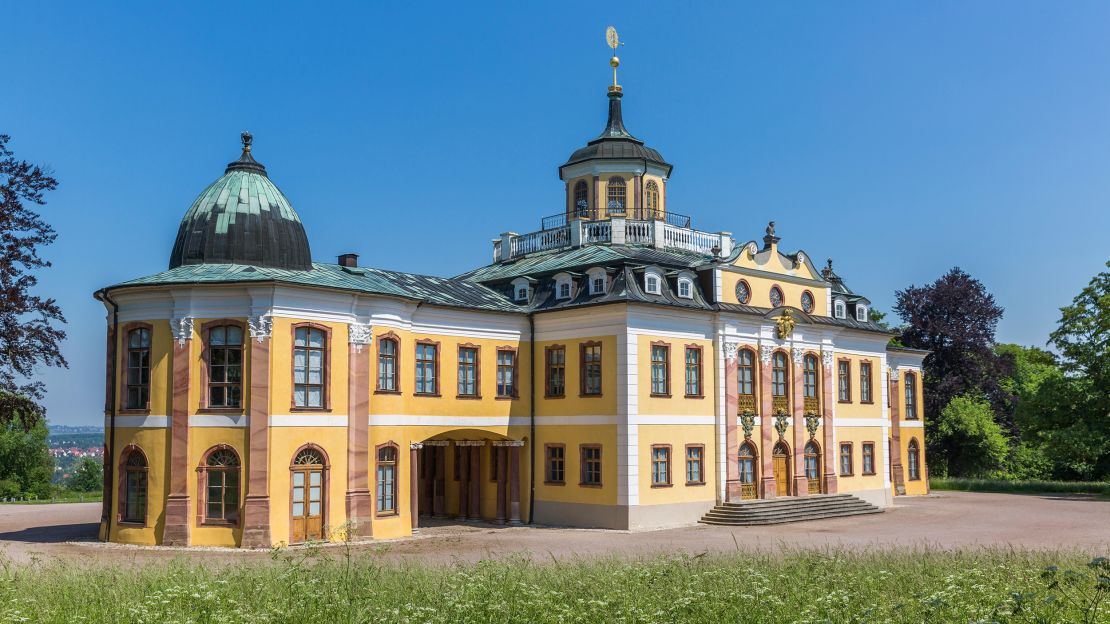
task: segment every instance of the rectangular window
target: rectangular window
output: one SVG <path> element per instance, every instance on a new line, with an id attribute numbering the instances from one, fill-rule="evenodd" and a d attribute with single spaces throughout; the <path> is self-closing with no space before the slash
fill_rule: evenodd
<path id="1" fill-rule="evenodd" d="M 326 334 L 324 330 L 311 327 L 299 327 L 295 329 L 293 361 L 294 375 L 294 407 L 314 409 L 321 409 L 325 407 L 325 366 Z"/>
<path id="2" fill-rule="evenodd" d="M 545 362 L 546 396 L 551 397 L 561 397 L 565 396 L 565 376 L 566 352 L 564 347 L 560 346 L 552 346 L 545 349 L 546 355 Z"/>
<path id="3" fill-rule="evenodd" d="M 752 351 L 746 349 L 742 349 L 737 352 L 738 370 L 738 394 L 752 396 L 754 395 L 754 356 Z"/>
<path id="4" fill-rule="evenodd" d="M 459 347 L 458 352 L 458 395 L 461 397 L 478 397 L 478 349 L 473 347 Z"/>
<path id="5" fill-rule="evenodd" d="M 149 404 L 150 364 L 151 331 L 147 328 L 139 328 L 128 332 L 126 382 L 126 409 L 147 409 Z"/>
<path id="6" fill-rule="evenodd" d="M 581 485 L 600 486 L 602 482 L 601 479 L 601 447 L 594 445 L 584 445 L 580 447 L 581 455 Z"/>
<path id="7" fill-rule="evenodd" d="M 862 462 L 863 460 L 862 473 L 865 475 L 875 475 L 874 450 L 874 443 L 868 442 L 862 443 Z"/>
<path id="8" fill-rule="evenodd" d="M 565 483 L 565 445 L 560 445 L 551 444 L 545 446 L 545 462 L 546 466 L 545 483 L 561 484 Z"/>
<path id="9" fill-rule="evenodd" d="M 685 393 L 687 397 L 702 397 L 701 381 L 702 377 L 701 362 L 701 357 L 702 351 L 700 347 L 686 347 L 685 352 Z"/>
<path id="10" fill-rule="evenodd" d="M 850 360 L 840 360 L 838 363 L 838 402 L 851 402 L 850 379 Z"/>
<path id="11" fill-rule="evenodd" d="M 912 420 L 917 419 L 916 390 L 916 376 L 908 373 L 904 375 L 905 397 L 905 414 L 904 418 Z"/>
<path id="12" fill-rule="evenodd" d="M 378 364 L 378 390 L 382 391 L 393 392 L 398 391 L 397 372 L 397 358 L 398 344 L 396 340 L 390 339 L 380 339 L 379 343 Z"/>
<path id="13" fill-rule="evenodd" d="M 849 443 L 842 443 L 840 446 L 840 472 L 841 476 L 848 476 L 852 475 L 853 464 L 852 457 L 852 445 Z"/>
<path id="14" fill-rule="evenodd" d="M 652 487 L 671 485 L 670 472 L 670 446 L 654 445 L 651 447 L 652 461 Z"/>
<path id="15" fill-rule="evenodd" d="M 600 396 L 602 392 L 602 378 L 601 345 L 597 343 L 584 343 L 581 347 L 581 378 L 582 386 L 581 393 L 585 396 Z"/>
<path id="16" fill-rule="evenodd" d="M 860 367 L 860 401 L 863 403 L 873 403 L 872 390 L 872 365 L 868 362 L 861 362 Z"/>
<path id="17" fill-rule="evenodd" d="M 437 377 L 438 351 L 438 345 L 427 343 L 418 343 L 416 347 L 415 380 L 415 394 L 438 395 Z"/>
<path id="18" fill-rule="evenodd" d="M 376 488 L 377 511 L 379 514 L 396 513 L 396 488 L 397 448 L 393 446 L 385 446 L 378 449 L 376 475 L 377 479 Z"/>
<path id="19" fill-rule="evenodd" d="M 700 445 L 690 445 L 686 447 L 686 481 L 687 485 L 698 485 L 704 483 L 704 447 Z"/>
<path id="20" fill-rule="evenodd" d="M 228 325 L 210 328 L 208 346 L 209 396 L 208 407 L 217 408 L 237 408 L 241 406 L 242 394 L 243 344 L 241 327 Z"/>
<path id="21" fill-rule="evenodd" d="M 499 349 L 497 352 L 497 369 L 496 374 L 497 396 L 500 398 L 514 398 L 517 396 L 516 379 L 516 351 L 508 349 Z"/>
<path id="22" fill-rule="evenodd" d="M 651 350 L 651 394 L 659 396 L 669 396 L 669 345 L 652 345 Z"/>
<path id="23" fill-rule="evenodd" d="M 605 286 L 605 276 L 597 276 L 592 279 L 591 285 L 591 294 L 599 294 L 604 292 Z"/>

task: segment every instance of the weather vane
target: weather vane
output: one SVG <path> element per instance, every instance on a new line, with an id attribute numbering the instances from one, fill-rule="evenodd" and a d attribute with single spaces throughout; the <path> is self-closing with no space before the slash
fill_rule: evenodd
<path id="1" fill-rule="evenodd" d="M 621 89 L 617 80 L 617 69 L 620 63 L 619 57 L 616 54 L 616 49 L 625 43 L 619 41 L 617 31 L 612 25 L 606 28 L 606 41 L 609 47 L 613 49 L 614 53 L 610 60 L 610 64 L 613 69 L 613 84 L 610 88 L 611 91 L 620 91 Z"/>

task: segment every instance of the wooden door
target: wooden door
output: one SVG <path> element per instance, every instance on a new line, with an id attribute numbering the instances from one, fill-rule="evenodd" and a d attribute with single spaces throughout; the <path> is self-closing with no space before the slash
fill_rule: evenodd
<path id="1" fill-rule="evenodd" d="M 773 455 L 773 471 L 776 488 L 776 496 L 789 496 L 789 455 L 785 448 L 780 445 L 775 447 Z"/>
<path id="2" fill-rule="evenodd" d="M 323 473 L 320 466 L 295 469 L 292 474 L 292 543 L 299 543 L 323 539 L 323 510 L 324 506 L 323 489 Z"/>

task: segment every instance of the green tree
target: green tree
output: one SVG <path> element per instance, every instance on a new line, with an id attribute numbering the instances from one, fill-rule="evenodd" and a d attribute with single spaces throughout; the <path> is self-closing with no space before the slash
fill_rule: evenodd
<path id="1" fill-rule="evenodd" d="M 18 485 L 19 494 L 43 498 L 49 497 L 51 490 L 51 478 L 53 471 L 53 460 L 48 450 L 47 439 L 48 433 L 45 424 L 41 421 L 34 424 L 29 430 L 25 430 L 20 420 L 17 418 L 12 420 L 0 421 L 0 481 L 8 481 Z"/>
<path id="2" fill-rule="evenodd" d="M 985 399 L 973 396 L 962 395 L 952 398 L 941 412 L 936 425 L 937 431 L 949 441 L 943 457 L 933 459 L 931 465 L 937 465 L 938 459 L 946 465 L 948 475 L 962 477 L 987 477 L 1003 468 L 1010 453 L 1010 443 L 1002 429 L 996 422 L 990 405 Z"/>
<path id="3" fill-rule="evenodd" d="M 82 492 L 95 492 L 101 490 L 103 483 L 103 468 L 101 463 L 89 457 L 83 457 L 77 465 L 66 486 L 72 490 Z"/>

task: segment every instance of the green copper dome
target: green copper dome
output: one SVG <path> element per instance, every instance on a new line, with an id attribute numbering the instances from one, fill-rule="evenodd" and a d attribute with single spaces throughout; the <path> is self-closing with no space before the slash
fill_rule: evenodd
<path id="1" fill-rule="evenodd" d="M 237 264 L 293 270 L 312 270 L 311 253 L 304 228 L 288 199 L 269 179 L 264 166 L 251 156 L 251 135 L 243 132 L 243 153 L 239 160 L 229 164 L 223 175 L 200 194 L 182 219 L 169 263 L 171 269 L 184 265 L 207 264 Z"/>

